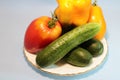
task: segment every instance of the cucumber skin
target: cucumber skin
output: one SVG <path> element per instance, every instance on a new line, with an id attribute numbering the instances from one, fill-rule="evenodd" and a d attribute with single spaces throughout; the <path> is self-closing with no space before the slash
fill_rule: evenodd
<path id="1" fill-rule="evenodd" d="M 77 46 L 86 41 L 92 38 L 98 33 L 100 29 L 100 25 L 97 23 L 87 23 L 87 24 L 80 26 L 79 26 L 72 30 L 66 33 L 51 43 L 45 48 L 41 51 L 37 53 L 36 59 L 36 63 L 41 67 L 46 67 L 51 65 L 55 63 L 65 56 L 67 53 Z"/>
<path id="2" fill-rule="evenodd" d="M 85 66 L 89 65 L 90 61 L 92 60 L 92 56 L 90 52 L 83 48 L 79 47 L 76 48 L 70 52 L 69 57 L 68 55 L 66 61 L 71 64 L 75 66 L 81 67 L 85 67 Z"/>
<path id="3" fill-rule="evenodd" d="M 87 50 L 91 53 L 93 57 L 96 57 L 102 54 L 104 49 L 103 46 L 103 45 L 99 40 L 92 38 L 94 39 L 91 39 L 81 44 L 80 46 Z M 97 44 L 97 48 L 96 46 Z"/>

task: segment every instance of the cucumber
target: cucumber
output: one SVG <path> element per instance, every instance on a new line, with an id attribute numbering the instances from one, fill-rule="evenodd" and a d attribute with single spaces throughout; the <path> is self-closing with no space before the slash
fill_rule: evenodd
<path id="1" fill-rule="evenodd" d="M 91 39 L 81 44 L 81 48 L 82 47 L 86 49 L 91 53 L 93 57 L 96 57 L 102 54 L 104 49 L 103 46 L 103 45 L 99 40 L 93 39 Z"/>
<path id="2" fill-rule="evenodd" d="M 87 23 L 87 24 L 80 26 L 77 27 L 66 33 L 51 43 L 41 51 L 37 53 L 36 59 L 36 63 L 41 67 L 46 67 L 51 65 L 55 63 L 64 57 L 67 53 L 80 44 L 92 38 L 99 32 L 100 28 L 100 24 L 96 23 Z"/>
<path id="3" fill-rule="evenodd" d="M 92 55 L 90 54 L 91 53 L 87 51 L 87 50 L 80 47 L 78 47 L 76 48 L 70 52 L 70 55 L 69 53 L 66 59 L 67 62 L 75 66 L 81 67 L 85 67 L 86 66 L 90 64 L 88 63 L 90 63 L 92 59 Z"/>

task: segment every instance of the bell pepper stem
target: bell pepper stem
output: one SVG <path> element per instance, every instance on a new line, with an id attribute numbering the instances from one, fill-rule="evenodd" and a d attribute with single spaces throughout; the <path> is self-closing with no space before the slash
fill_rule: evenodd
<path id="1" fill-rule="evenodd" d="M 93 5 L 93 6 L 97 6 L 97 0 L 94 0 Z"/>

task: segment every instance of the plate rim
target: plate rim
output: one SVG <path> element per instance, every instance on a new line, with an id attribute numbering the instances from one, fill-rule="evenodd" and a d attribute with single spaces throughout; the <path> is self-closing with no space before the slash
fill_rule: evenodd
<path id="1" fill-rule="evenodd" d="M 29 62 L 33 67 L 37 68 L 37 69 L 50 74 L 61 76 L 71 76 L 79 74 L 83 74 L 88 72 L 92 70 L 97 68 L 99 65 L 103 63 L 108 54 L 108 44 L 106 39 L 104 38 L 101 40 L 100 41 L 104 40 L 102 41 L 105 41 L 106 45 L 103 46 L 106 46 L 106 50 L 107 48 L 106 53 L 104 57 L 101 62 L 94 67 L 87 70 L 83 72 L 74 73 L 68 74 L 60 74 L 51 72 L 44 70 L 46 69 L 39 66 L 38 65 L 31 62 L 28 58 L 26 54 L 26 52 L 27 52 L 25 48 L 23 46 L 23 51 L 24 55 L 27 60 L 27 62 Z M 34 56 L 36 55 L 34 54 L 29 54 Z M 29 53 L 29 52 L 28 51 L 28 53 Z M 98 57 L 99 57 L 99 56 L 98 55 Z M 68 64 L 69 64 L 69 63 L 68 62 Z M 76 67 L 76 66 L 75 65 L 75 67 Z"/>

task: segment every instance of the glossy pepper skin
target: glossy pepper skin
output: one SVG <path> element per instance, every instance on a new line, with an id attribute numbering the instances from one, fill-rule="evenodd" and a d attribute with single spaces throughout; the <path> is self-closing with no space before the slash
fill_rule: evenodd
<path id="1" fill-rule="evenodd" d="M 88 21 L 91 5 L 91 0 L 57 0 L 58 6 L 55 10 L 55 14 L 60 22 L 61 22 L 62 25 L 67 24 L 71 25 L 72 24 L 78 26 L 86 23 Z"/>
<path id="2" fill-rule="evenodd" d="M 88 22 L 96 22 L 100 24 L 101 25 L 101 29 L 100 30 L 94 38 L 100 40 L 105 36 L 106 30 L 106 24 L 103 14 L 101 7 L 96 4 L 96 2 L 94 2 L 91 8 L 90 15 Z"/>
<path id="3" fill-rule="evenodd" d="M 52 18 L 45 16 L 41 16 L 43 17 L 40 17 L 32 21 L 30 25 L 28 27 L 25 33 L 24 42 L 24 46 L 27 51 L 34 54 L 39 51 L 45 47 L 50 43 L 56 39 L 61 35 L 62 29 L 60 23 L 57 21 L 54 22 L 54 21 L 52 19 Z M 52 21 L 53 21 L 52 23 L 51 21 Z"/>

